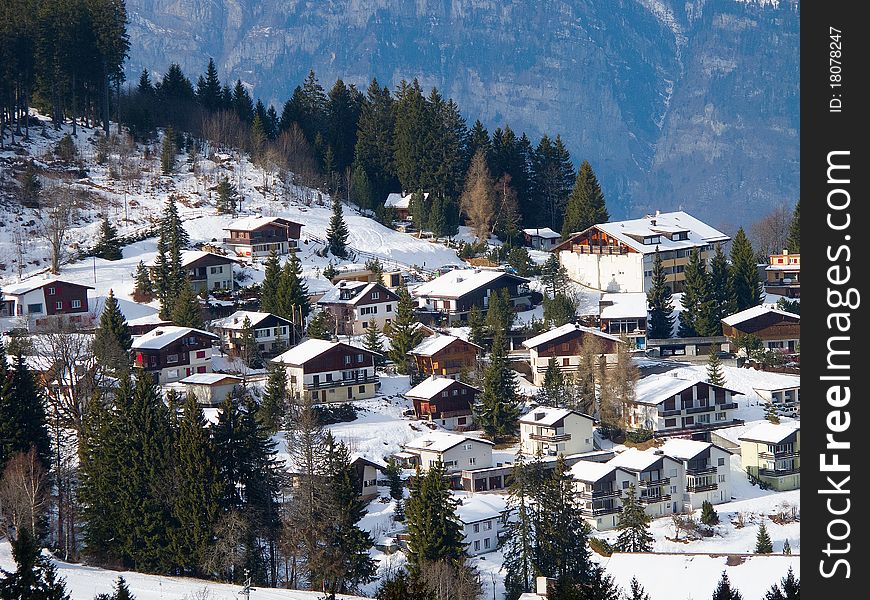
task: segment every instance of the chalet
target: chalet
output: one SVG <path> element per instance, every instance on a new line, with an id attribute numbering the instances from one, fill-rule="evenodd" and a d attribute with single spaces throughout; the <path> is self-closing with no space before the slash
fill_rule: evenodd
<path id="1" fill-rule="evenodd" d="M 185 392 L 194 396 L 200 404 L 208 406 L 219 406 L 235 388 L 243 382 L 242 378 L 237 376 L 223 373 L 195 373 L 182 379 L 177 383 L 183 386 Z"/>
<path id="2" fill-rule="evenodd" d="M 492 463 L 492 449 L 494 444 L 489 441 L 460 434 L 438 431 L 434 431 L 401 446 L 405 452 L 413 456 L 411 464 L 419 465 L 420 469 L 425 472 L 438 462 L 443 463 L 447 472 L 456 474 L 465 469 L 476 469 L 490 467 Z"/>
<path id="3" fill-rule="evenodd" d="M 730 425 L 734 424 L 733 413 L 738 407 L 733 396 L 741 393 L 730 389 L 709 383 L 698 377 L 686 379 L 665 373 L 649 375 L 640 379 L 635 387 L 635 398 L 626 409 L 625 419 L 630 429 L 645 429 L 659 434 L 692 431 Z"/>
<path id="4" fill-rule="evenodd" d="M 305 395 L 315 402 L 339 402 L 369 398 L 374 396 L 379 385 L 379 379 L 375 367 L 376 353 L 343 343 L 316 339 L 309 339 L 274 358 L 272 362 L 282 365 L 287 369 L 288 388 L 295 399 Z"/>
<path id="5" fill-rule="evenodd" d="M 456 516 L 462 527 L 466 551 L 469 556 L 474 556 L 494 551 L 498 548 L 498 538 L 503 531 L 507 521 L 508 509 L 506 496 L 494 495 L 467 495 L 463 494 L 458 497 L 459 503 L 455 509 Z"/>
<path id="6" fill-rule="evenodd" d="M 765 293 L 780 295 L 790 298 L 800 298 L 800 254 L 791 254 L 784 249 L 782 254 L 770 255 L 769 262 L 764 271 L 764 283 Z"/>
<path id="7" fill-rule="evenodd" d="M 794 421 L 780 424 L 764 423 L 754 427 L 739 436 L 742 467 L 747 470 L 749 475 L 760 480 L 769 486 L 779 491 L 791 490 L 800 488 L 800 421 Z"/>
<path id="8" fill-rule="evenodd" d="M 430 421 L 448 429 L 461 430 L 470 428 L 473 422 L 473 407 L 480 390 L 457 380 L 445 377 L 430 376 L 404 394 L 413 404 L 416 417 Z"/>
<path id="9" fill-rule="evenodd" d="M 414 357 L 419 373 L 426 375 L 436 375 L 450 377 L 458 379 L 463 370 L 470 371 L 474 369 L 476 365 L 478 353 L 482 352 L 482 348 L 477 345 L 454 336 L 437 334 L 424 338 L 409 354 Z"/>
<path id="10" fill-rule="evenodd" d="M 538 455 L 549 456 L 574 454 L 592 451 L 594 447 L 593 442 L 593 429 L 594 419 L 588 415 L 569 409 L 538 406 L 520 418 L 521 452 L 533 456 Z"/>
<path id="11" fill-rule="evenodd" d="M 158 311 L 153 314 L 144 316 L 128 320 L 127 324 L 130 330 L 132 336 L 142 335 L 159 327 L 164 327 L 173 325 L 172 320 L 160 319 Z"/>
<path id="12" fill-rule="evenodd" d="M 715 251 L 716 246 L 730 240 L 728 236 L 682 211 L 644 216 L 640 219 L 597 224 L 577 233 L 572 233 L 568 239 L 553 248 L 571 279 L 588 287 L 607 292 L 648 292 L 651 285 L 653 265 L 656 251 L 660 253 L 668 284 L 673 292 L 681 292 L 685 278 L 684 271 L 693 250 L 698 250 L 703 260 L 708 261 Z"/>
<path id="13" fill-rule="evenodd" d="M 191 286 L 197 294 L 203 290 L 233 290 L 233 267 L 238 261 L 232 258 L 211 252 L 199 251 L 183 251 L 181 255 L 182 267 L 186 269 Z M 157 278 L 156 261 L 152 260 L 147 263 L 153 280 Z"/>
<path id="14" fill-rule="evenodd" d="M 681 498 L 680 486 L 680 477 L 683 466 L 681 462 L 667 456 L 660 450 L 641 451 L 635 448 L 629 448 L 605 463 L 617 467 L 632 474 L 634 479 L 628 480 L 622 479 L 621 483 L 623 495 L 634 483 L 638 501 L 645 507 L 645 511 L 652 517 L 666 516 L 670 514 L 681 512 L 682 502 L 674 499 L 675 495 Z"/>
<path id="15" fill-rule="evenodd" d="M 295 250 L 298 246 L 302 224 L 279 217 L 250 216 L 233 222 L 225 228 L 229 235 L 223 241 L 236 255 L 246 257 L 260 257 L 267 256 L 274 250 L 277 254 L 282 255 Z"/>
<path id="16" fill-rule="evenodd" d="M 704 501 L 709 501 L 712 505 L 730 501 L 730 460 L 731 452 L 720 446 L 711 443 L 687 439 L 669 439 L 659 449 L 667 456 L 681 463 L 683 467 L 677 480 L 672 479 L 671 488 L 673 501 L 682 501 L 682 512 L 689 512 L 699 509 Z"/>
<path id="17" fill-rule="evenodd" d="M 548 251 L 557 245 L 562 235 L 547 227 L 543 228 L 535 228 L 523 229 L 524 245 L 537 250 Z"/>
<path id="18" fill-rule="evenodd" d="M 469 312 L 474 305 L 484 311 L 488 308 L 490 295 L 504 289 L 508 291 L 514 310 L 526 310 L 532 306 L 531 294 L 528 288 L 529 279 L 492 269 L 457 269 L 444 274 L 413 289 L 412 293 L 418 304 L 417 310 L 421 317 L 434 321 L 445 320 L 450 324 L 458 321 L 465 322 Z"/>
<path id="19" fill-rule="evenodd" d="M 618 344 L 623 342 L 619 337 L 605 333 L 597 329 L 570 323 L 530 338 L 521 344 L 530 350 L 530 360 L 534 386 L 543 386 L 546 371 L 549 365 L 550 359 L 555 359 L 557 367 L 566 375 L 574 375 L 580 368 L 583 344 L 598 343 L 599 347 L 597 354 L 603 355 L 607 362 L 615 361 Z"/>
<path id="20" fill-rule="evenodd" d="M 618 523 L 618 518 L 622 508 L 621 498 L 623 491 L 628 488 L 630 484 L 636 483 L 636 478 L 633 472 L 609 463 L 601 463 L 589 461 L 579 461 L 571 467 L 570 472 L 574 480 L 582 517 L 592 526 L 601 531 L 615 528 Z"/>
<path id="21" fill-rule="evenodd" d="M 240 349 L 240 342 L 246 317 L 250 321 L 257 347 L 260 352 L 267 355 L 287 347 L 291 341 L 292 323 L 288 320 L 271 313 L 247 311 L 237 311 L 227 317 L 210 322 L 210 328 L 220 335 L 222 347 L 225 351 L 234 352 Z"/>
<path id="22" fill-rule="evenodd" d="M 388 288 L 396 288 L 402 283 L 403 275 L 401 270 L 383 271 L 384 272 L 376 271 L 356 265 L 340 265 L 335 268 L 335 274 L 328 280 L 334 285 L 338 285 L 341 281 L 371 283 L 379 283 Z"/>
<path id="23" fill-rule="evenodd" d="M 783 375 L 768 373 L 763 383 L 757 385 L 752 389 L 760 398 L 771 406 L 777 415 L 793 417 L 800 415 L 800 376 Z"/>
<path id="24" fill-rule="evenodd" d="M 647 307 L 647 295 L 638 291 L 633 293 L 603 293 L 599 303 L 599 309 L 600 329 L 604 332 L 619 337 L 625 337 L 632 349 L 646 349 Z"/>
<path id="25" fill-rule="evenodd" d="M 763 306 L 756 306 L 739 312 L 722 319 L 723 334 L 727 337 L 732 347 L 736 350 L 736 341 L 740 336 L 751 334 L 760 339 L 765 350 L 776 350 L 782 352 L 794 353 L 800 340 L 800 316 L 795 314 L 776 309 Z"/>
<path id="26" fill-rule="evenodd" d="M 346 281 L 340 281 L 337 285 L 318 300 L 317 305 L 325 310 L 334 324 L 336 335 L 362 335 L 369 326 L 369 322 L 373 320 L 381 330 L 392 322 L 396 315 L 399 297 L 380 283 L 369 283 Z"/>
<path id="27" fill-rule="evenodd" d="M 156 383 L 163 384 L 178 381 L 191 375 L 211 372 L 211 364 L 212 344 L 219 339 L 217 335 L 194 328 L 173 326 L 156 328 L 134 339 L 132 346 L 135 366 L 143 369 L 153 375 Z"/>
<path id="28" fill-rule="evenodd" d="M 89 317 L 88 291 L 95 288 L 54 278 L 48 280 L 34 278 L 24 282 L 2 287 L 2 301 L 0 301 L 0 317 L 23 317 L 30 321 L 66 314 L 71 320 L 80 321 Z"/>
<path id="29" fill-rule="evenodd" d="M 354 471 L 354 481 L 357 488 L 358 497 L 365 501 L 372 500 L 378 496 L 377 483 L 377 479 L 378 473 L 383 471 L 386 467 L 385 463 L 376 462 L 357 455 L 351 457 L 350 465 Z"/>
<path id="30" fill-rule="evenodd" d="M 396 219 L 400 221 L 407 221 L 411 219 L 410 204 L 414 194 L 389 193 L 384 203 L 384 207 L 395 211 Z M 423 199 L 428 201 L 429 193 L 423 193 Z"/>

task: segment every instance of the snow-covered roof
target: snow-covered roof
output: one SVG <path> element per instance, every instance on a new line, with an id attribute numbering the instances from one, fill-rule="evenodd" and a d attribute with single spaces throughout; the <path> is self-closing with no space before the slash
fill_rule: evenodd
<path id="1" fill-rule="evenodd" d="M 211 256 L 226 260 L 228 262 L 238 263 L 239 261 L 231 257 L 220 254 L 197 250 L 186 250 L 181 252 L 181 264 L 185 267 L 206 256 Z M 145 264 L 149 267 L 156 266 L 156 256 Z"/>
<path id="2" fill-rule="evenodd" d="M 359 461 L 370 464 L 378 469 L 387 469 L 387 465 L 383 460 L 369 458 L 358 453 L 353 453 L 350 457 L 350 464 L 353 464 Z"/>
<path id="3" fill-rule="evenodd" d="M 178 382 L 178 383 L 193 385 L 214 385 L 229 380 L 236 382 L 241 382 L 242 378 L 237 376 L 221 373 L 197 373 L 186 377 Z"/>
<path id="4" fill-rule="evenodd" d="M 544 406 L 539 406 L 521 417 L 519 422 L 523 423 L 547 426 L 551 426 L 560 420 L 573 413 L 592 420 L 592 417 L 576 411 L 569 409 Z"/>
<path id="5" fill-rule="evenodd" d="M 663 446 L 659 447 L 666 455 L 679 460 L 690 460 L 713 445 L 712 443 L 686 439 L 675 438 L 667 440 Z"/>
<path id="6" fill-rule="evenodd" d="M 585 460 L 581 460 L 571 467 L 570 471 L 575 480 L 586 482 L 595 482 L 608 475 L 615 470 L 618 466 L 608 463 L 604 463 Z"/>
<path id="7" fill-rule="evenodd" d="M 171 321 L 163 319 L 159 316 L 159 312 L 156 311 L 152 314 L 133 319 L 129 319 L 127 322 L 128 326 L 161 325 L 167 325 L 171 324 Z"/>
<path id="8" fill-rule="evenodd" d="M 616 342 L 623 342 L 620 338 L 603 332 L 598 329 L 586 327 L 581 325 L 568 323 L 533 337 L 523 342 L 522 345 L 527 348 L 532 349 L 576 331 L 584 332 Z"/>
<path id="9" fill-rule="evenodd" d="M 263 226 L 278 221 L 293 223 L 287 219 L 282 217 L 266 217 L 258 215 L 250 216 L 237 220 L 231 223 L 224 228 L 225 230 L 252 231 L 257 229 Z"/>
<path id="10" fill-rule="evenodd" d="M 561 238 L 561 234 L 547 227 L 544 228 L 531 228 L 523 229 L 524 233 L 530 236 L 534 236 L 549 239 Z"/>
<path id="11" fill-rule="evenodd" d="M 789 265 L 781 264 L 775 264 L 773 265 L 768 265 L 765 269 L 765 271 L 800 271 L 800 264 L 787 264 Z"/>
<path id="12" fill-rule="evenodd" d="M 195 333 L 216 339 L 219 337 L 212 333 L 198 329 L 187 327 L 171 326 L 161 326 L 133 339 L 132 348 L 137 349 L 160 349 L 177 340 L 188 335 Z"/>
<path id="13" fill-rule="evenodd" d="M 120 311 L 129 325 L 132 320 L 151 317 L 158 314 L 158 310 L 156 308 L 121 298 L 115 297 Z M 105 308 L 106 301 L 108 296 L 99 296 L 89 301 L 96 319 L 100 318 Z"/>
<path id="14" fill-rule="evenodd" d="M 654 463 L 663 458 L 663 454 L 657 454 L 651 450 L 641 451 L 636 448 L 630 448 L 618 454 L 606 463 L 612 466 L 622 467 L 631 471 L 642 471 L 653 465 Z"/>
<path id="15" fill-rule="evenodd" d="M 414 297 L 427 297 L 458 298 L 487 285 L 504 276 L 512 277 L 526 283 L 530 280 L 498 270 L 479 269 L 456 269 L 418 286 L 411 292 Z"/>
<path id="16" fill-rule="evenodd" d="M 458 520 L 465 524 L 469 524 L 500 517 L 508 508 L 506 496 L 498 495 L 477 495 L 458 496 L 461 503 L 457 505 L 455 510 Z"/>
<path id="17" fill-rule="evenodd" d="M 738 440 L 754 441 L 773 444 L 780 443 L 795 432 L 800 430 L 800 421 L 789 421 L 777 424 L 768 422 L 755 426 L 739 436 Z"/>
<path id="18" fill-rule="evenodd" d="M 272 362 L 291 365 L 301 365 L 331 349 L 339 345 L 339 342 L 317 339 L 309 339 L 303 342 L 272 359 Z"/>
<path id="19" fill-rule="evenodd" d="M 469 441 L 481 443 L 492 446 L 494 444 L 490 441 L 459 434 L 451 433 L 440 431 L 434 431 L 407 443 L 403 447 L 407 449 L 432 451 L 435 452 L 444 452 L 464 442 Z"/>
<path id="20" fill-rule="evenodd" d="M 364 298 L 371 291 L 376 287 L 384 288 L 381 293 L 383 302 L 393 301 L 397 298 L 391 291 L 378 282 L 366 282 L 350 280 L 341 280 L 333 288 L 328 291 L 318 300 L 317 304 L 344 304 L 355 305 Z M 346 292 L 349 290 L 352 295 L 346 298 L 342 298 L 342 291 Z"/>
<path id="21" fill-rule="evenodd" d="M 211 326 L 217 328 L 238 330 L 242 329 L 244 320 L 247 317 L 250 321 L 252 327 L 256 328 L 256 325 L 270 316 L 273 313 L 249 311 L 244 311 L 240 310 L 224 318 L 215 320 L 211 322 Z M 287 320 L 277 316 L 276 318 L 286 321 Z"/>
<path id="22" fill-rule="evenodd" d="M 389 193 L 384 204 L 385 207 L 402 208 L 408 209 L 413 194 L 402 195 L 401 193 Z M 428 199 L 429 193 L 427 192 L 423 194 L 423 199 Z"/>
<path id="23" fill-rule="evenodd" d="M 637 251 L 646 254 L 654 253 L 657 248 L 662 251 L 695 247 L 715 242 L 731 239 L 723 233 L 682 211 L 650 215 L 638 219 L 597 224 L 593 226 Z M 688 234 L 687 240 L 672 240 L 662 235 L 685 230 Z M 653 244 L 645 244 L 635 238 L 643 238 L 660 235 L 660 240 Z"/>
<path id="24" fill-rule="evenodd" d="M 635 401 L 642 404 L 657 405 L 687 389 L 699 383 L 704 383 L 720 389 L 727 389 L 736 395 L 741 392 L 720 386 L 713 386 L 700 376 L 685 378 L 666 373 L 664 374 L 652 374 L 642 378 L 637 383 L 635 389 Z"/>
<path id="25" fill-rule="evenodd" d="M 457 381 L 451 378 L 432 375 L 415 386 L 404 394 L 406 397 L 427 399 L 432 398 L 445 390 Z"/>
<path id="26" fill-rule="evenodd" d="M 752 390 L 775 391 L 800 388 L 800 376 L 796 375 L 783 374 L 768 372 L 764 372 L 765 376 L 762 381 L 752 386 Z"/>
<path id="27" fill-rule="evenodd" d="M 638 292 L 636 293 L 606 293 L 602 295 L 599 305 L 600 307 L 599 315 L 601 319 L 642 318 L 646 318 L 648 310 L 646 293 Z"/>
<path id="28" fill-rule="evenodd" d="M 425 356 L 431 356 L 442 350 L 455 341 L 461 339 L 455 336 L 449 335 L 437 334 L 423 339 L 423 341 L 411 350 L 410 354 Z M 480 348 L 480 347 L 472 343 L 475 347 Z M 470 344 L 472 342 L 466 342 Z"/>
<path id="29" fill-rule="evenodd" d="M 794 319 L 800 320 L 800 315 L 761 305 L 752 307 L 731 315 L 722 319 L 722 322 L 732 327 L 747 321 L 769 313 L 776 314 Z"/>
<path id="30" fill-rule="evenodd" d="M 35 277 L 26 281 L 15 284 L 3 285 L 1 289 L 4 294 L 15 296 L 22 295 L 34 290 L 53 284 L 62 284 L 87 288 L 88 289 L 96 289 L 80 283 L 67 281 L 59 278 L 42 279 Z"/>

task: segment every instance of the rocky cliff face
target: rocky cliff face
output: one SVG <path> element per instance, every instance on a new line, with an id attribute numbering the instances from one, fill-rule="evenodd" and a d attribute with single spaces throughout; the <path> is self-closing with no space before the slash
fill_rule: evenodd
<path id="1" fill-rule="evenodd" d="M 159 73 L 171 62 L 179 62 L 190 76 L 203 72 L 209 56 L 214 57 L 223 77 L 251 84 L 255 95 L 280 105 L 313 67 L 325 88 L 339 77 L 364 89 L 373 76 L 390 85 L 417 77 L 425 88 L 435 86 L 458 102 L 470 124 L 479 117 L 491 130 L 506 123 L 536 141 L 543 132 L 562 134 L 576 162 L 588 159 L 602 182 L 613 217 L 636 216 L 644 212 L 682 208 L 728 230 L 750 223 L 779 203 L 792 207 L 798 196 L 799 152 L 799 3 L 795 0 L 200 0 L 127 0 L 132 48 L 128 69 L 131 80 L 144 67 Z"/>

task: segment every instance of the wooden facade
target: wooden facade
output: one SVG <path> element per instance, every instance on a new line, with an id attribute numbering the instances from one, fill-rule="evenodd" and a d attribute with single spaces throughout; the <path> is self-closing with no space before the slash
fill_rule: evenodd
<path id="1" fill-rule="evenodd" d="M 412 401 L 416 417 L 420 419 L 437 420 L 467 417 L 467 422 L 457 422 L 458 426 L 470 425 L 472 420 L 473 407 L 480 390 L 455 379 L 445 388 L 429 398 L 409 397 Z"/>
<path id="2" fill-rule="evenodd" d="M 430 355 L 419 354 L 411 351 L 416 363 L 418 372 L 426 376 L 434 375 L 449 376 L 457 376 L 464 370 L 473 370 L 476 365 L 478 354 L 481 348 L 460 338 L 456 338 L 445 347 Z"/>

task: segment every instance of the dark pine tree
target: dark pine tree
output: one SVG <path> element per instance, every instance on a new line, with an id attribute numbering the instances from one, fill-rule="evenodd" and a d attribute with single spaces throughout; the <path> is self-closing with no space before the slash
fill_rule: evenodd
<path id="1" fill-rule="evenodd" d="M 343 212 L 341 202 L 338 198 L 333 198 L 332 207 L 333 212 L 327 232 L 327 241 L 329 252 L 335 257 L 344 259 L 348 258 L 349 254 L 347 242 L 349 234 L 349 231 L 343 217 Z"/>
<path id="2" fill-rule="evenodd" d="M 215 188 L 217 196 L 216 201 L 216 208 L 219 214 L 235 214 L 237 210 L 237 204 L 239 196 L 235 186 L 229 180 L 226 176 L 223 176 Z"/>
<path id="3" fill-rule="evenodd" d="M 394 101 L 387 86 L 381 87 L 374 78 L 367 89 L 366 100 L 362 103 L 358 124 L 354 161 L 354 169 L 364 172 L 369 185 L 369 193 L 365 197 L 362 190 L 357 189 L 359 205 L 364 208 L 380 209 L 388 193 L 399 190 L 401 186 L 395 176 L 393 142 L 395 124 Z"/>
<path id="4" fill-rule="evenodd" d="M 14 357 L 14 367 L 10 370 L 4 348 L 0 342 L 0 411 L 0 467 L 4 467 L 9 458 L 20 452 L 28 452 L 34 447 L 45 470 L 50 466 L 51 447 L 44 406 L 45 402 L 41 386 L 39 386 L 23 355 L 19 354 Z"/>
<path id="5" fill-rule="evenodd" d="M 419 472 L 409 481 L 410 494 L 406 504 L 406 522 L 408 527 L 409 547 L 409 560 L 413 572 L 417 572 L 424 563 L 441 560 L 460 561 L 465 554 L 462 529 L 455 512 L 457 501 L 450 492 L 444 464 L 438 461 L 423 474 Z"/>
<path id="6" fill-rule="evenodd" d="M 437 600 L 434 592 L 425 585 L 420 577 L 402 570 L 393 574 L 383 581 L 376 592 L 375 596 L 376 600 Z"/>
<path id="7" fill-rule="evenodd" d="M 288 383 L 286 368 L 282 364 L 269 363 L 268 376 L 262 399 L 257 411 L 257 418 L 264 430 L 272 434 L 281 429 L 287 415 L 287 405 L 289 398 L 287 389 Z"/>
<path id="8" fill-rule="evenodd" d="M 56 568 L 50 559 L 42 556 L 40 545 L 28 528 L 23 528 L 18 531 L 15 539 L 11 542 L 12 556 L 16 565 L 16 571 L 9 573 L 0 568 L 0 600 L 69 600 L 69 596 L 66 591 L 64 578 L 58 578 Z"/>
<path id="9" fill-rule="evenodd" d="M 549 295 L 552 298 L 559 294 L 565 294 L 568 287 L 569 280 L 566 269 L 560 262 L 556 253 L 550 253 L 542 268 L 541 277 L 541 281 Z"/>
<path id="10" fill-rule="evenodd" d="M 683 309 L 680 313 L 678 332 L 678 337 L 705 337 L 713 334 L 716 328 L 714 300 L 712 294 L 710 276 L 707 272 L 705 263 L 697 249 L 693 249 L 685 269 L 685 276 L 684 287 L 681 302 Z"/>
<path id="11" fill-rule="evenodd" d="M 190 327 L 200 329 L 203 327 L 202 311 L 198 297 L 191 286 L 188 284 L 183 286 L 179 295 L 174 299 L 171 317 L 171 321 L 176 325 L 180 327 Z"/>
<path id="12" fill-rule="evenodd" d="M 533 486 L 536 482 L 531 469 L 526 464 L 524 454 L 518 453 L 511 469 L 511 482 L 508 488 L 508 504 L 512 517 L 506 524 L 504 531 L 499 540 L 501 550 L 504 556 L 503 567 L 506 571 L 505 580 L 505 600 L 517 600 L 522 593 L 532 592 L 536 573 L 536 556 L 535 551 L 537 544 L 535 525 L 537 521 L 536 506 L 533 501 L 536 491 Z"/>
<path id="13" fill-rule="evenodd" d="M 214 59 L 210 57 L 205 77 L 200 79 L 198 83 L 196 92 L 197 100 L 203 108 L 209 111 L 215 111 L 221 108 L 221 85 Z"/>
<path id="14" fill-rule="evenodd" d="M 649 594 L 646 593 L 642 585 L 638 581 L 636 577 L 632 577 L 630 584 L 629 592 L 627 596 L 626 595 L 626 600 L 651 600 Z"/>
<path id="15" fill-rule="evenodd" d="M 301 324 L 311 311 L 307 285 L 304 280 L 301 262 L 295 251 L 285 263 L 280 275 L 277 298 L 276 314 L 292 321 L 295 326 Z"/>
<path id="16" fill-rule="evenodd" d="M 109 222 L 107 218 L 104 218 L 101 225 L 99 237 L 97 244 L 94 248 L 95 255 L 106 260 L 113 261 L 119 260 L 123 257 L 121 247 L 121 243 L 118 237 L 116 228 Z"/>
<path id="17" fill-rule="evenodd" d="M 589 227 L 609 221 L 609 215 L 606 208 L 604 196 L 599 184 L 590 164 L 584 160 L 578 172 L 573 189 L 567 201 L 562 229 L 562 238 L 566 239 L 571 233 L 583 231 Z"/>
<path id="18" fill-rule="evenodd" d="M 469 334 L 468 341 L 482 347 L 484 342 L 486 331 L 486 321 L 483 313 L 477 305 L 473 305 L 468 316 L 468 325 L 470 330 Z"/>
<path id="19" fill-rule="evenodd" d="M 756 538 L 755 554 L 771 554 L 773 551 L 773 544 L 763 519 Z"/>
<path id="20" fill-rule="evenodd" d="M 367 325 L 362 347 L 376 354 L 374 358 L 376 368 L 382 368 L 385 362 L 385 354 L 381 337 L 382 333 L 375 320 L 371 318 Z"/>
<path id="21" fill-rule="evenodd" d="M 140 260 L 134 274 L 134 289 L 133 300 L 137 302 L 150 302 L 154 296 L 154 292 L 153 285 L 150 274 L 143 261 Z"/>
<path id="22" fill-rule="evenodd" d="M 763 299 L 757 266 L 752 245 L 741 227 L 733 239 L 730 253 L 731 265 L 731 276 L 732 288 L 735 299 L 735 310 L 739 312 L 760 304 Z"/>
<path id="23" fill-rule="evenodd" d="M 706 500 L 702 502 L 702 512 L 700 518 L 700 522 L 705 525 L 711 526 L 719 523 L 719 518 L 717 512 L 710 501 Z"/>
<path id="24" fill-rule="evenodd" d="M 722 575 L 713 594 L 712 600 L 743 600 L 743 598 L 739 591 L 733 588 L 728 577 L 727 572 L 723 571 Z"/>
<path id="25" fill-rule="evenodd" d="M 791 567 L 789 567 L 787 574 L 781 579 L 780 584 L 774 584 L 768 592 L 764 596 L 763 600 L 800 600 L 800 579 L 796 578 Z"/>
<path id="26" fill-rule="evenodd" d="M 787 239 L 787 248 L 790 253 L 800 253 L 800 200 L 799 198 L 795 207 L 789 227 Z"/>
<path id="27" fill-rule="evenodd" d="M 420 343 L 422 335 L 417 326 L 417 322 L 414 312 L 414 302 L 405 285 L 402 281 L 396 291 L 399 298 L 396 311 L 396 316 L 389 329 L 390 349 L 387 353 L 388 357 L 395 363 L 398 372 L 402 374 L 409 374 L 413 367 L 413 361 L 409 355 L 410 351 Z"/>
<path id="28" fill-rule="evenodd" d="M 644 506 L 637 500 L 635 487 L 632 483 L 622 501 L 622 510 L 618 518 L 617 528 L 620 532 L 616 542 L 616 548 L 624 552 L 651 552 L 654 538 L 650 532 L 649 525 L 652 519 L 646 512 Z"/>
<path id="29" fill-rule="evenodd" d="M 724 386 L 726 382 L 720 359 L 716 351 L 710 353 L 708 361 L 707 372 L 707 382 L 713 385 Z"/>
<path id="30" fill-rule="evenodd" d="M 713 315 L 714 322 L 711 335 L 721 335 L 722 331 L 721 319 L 735 313 L 735 300 L 731 285 L 730 268 L 721 244 L 716 246 L 716 251 L 710 263 L 710 278 L 711 294 L 714 308 Z"/>
<path id="31" fill-rule="evenodd" d="M 649 311 L 648 338 L 653 339 L 665 339 L 671 337 L 674 319 L 673 314 L 673 307 L 672 290 L 667 283 L 661 257 L 657 249 L 653 267 L 651 287 L 647 294 L 647 303 Z"/>
<path id="32" fill-rule="evenodd" d="M 278 313 L 280 303 L 279 294 L 279 290 L 281 283 L 281 266 L 276 250 L 272 249 L 264 264 L 264 279 L 260 289 L 260 311 L 276 314 Z"/>
<path id="33" fill-rule="evenodd" d="M 251 123 L 254 116 L 254 107 L 252 99 L 250 95 L 238 78 L 232 92 L 232 107 L 237 116 L 245 123 Z"/>
<path id="34" fill-rule="evenodd" d="M 483 380 L 483 391 L 479 401 L 475 406 L 475 418 L 486 436 L 496 443 L 512 439 L 519 428 L 519 415 L 520 411 L 518 386 L 512 370 L 509 368 L 504 343 L 500 338 L 494 341 L 489 364 L 484 373 Z"/>
<path id="35" fill-rule="evenodd" d="M 93 344 L 93 350 L 96 360 L 111 373 L 117 374 L 128 372 L 130 365 L 130 350 L 132 346 L 132 336 L 126 320 L 120 309 L 119 304 L 110 288 L 101 314 L 98 327 Z"/>

